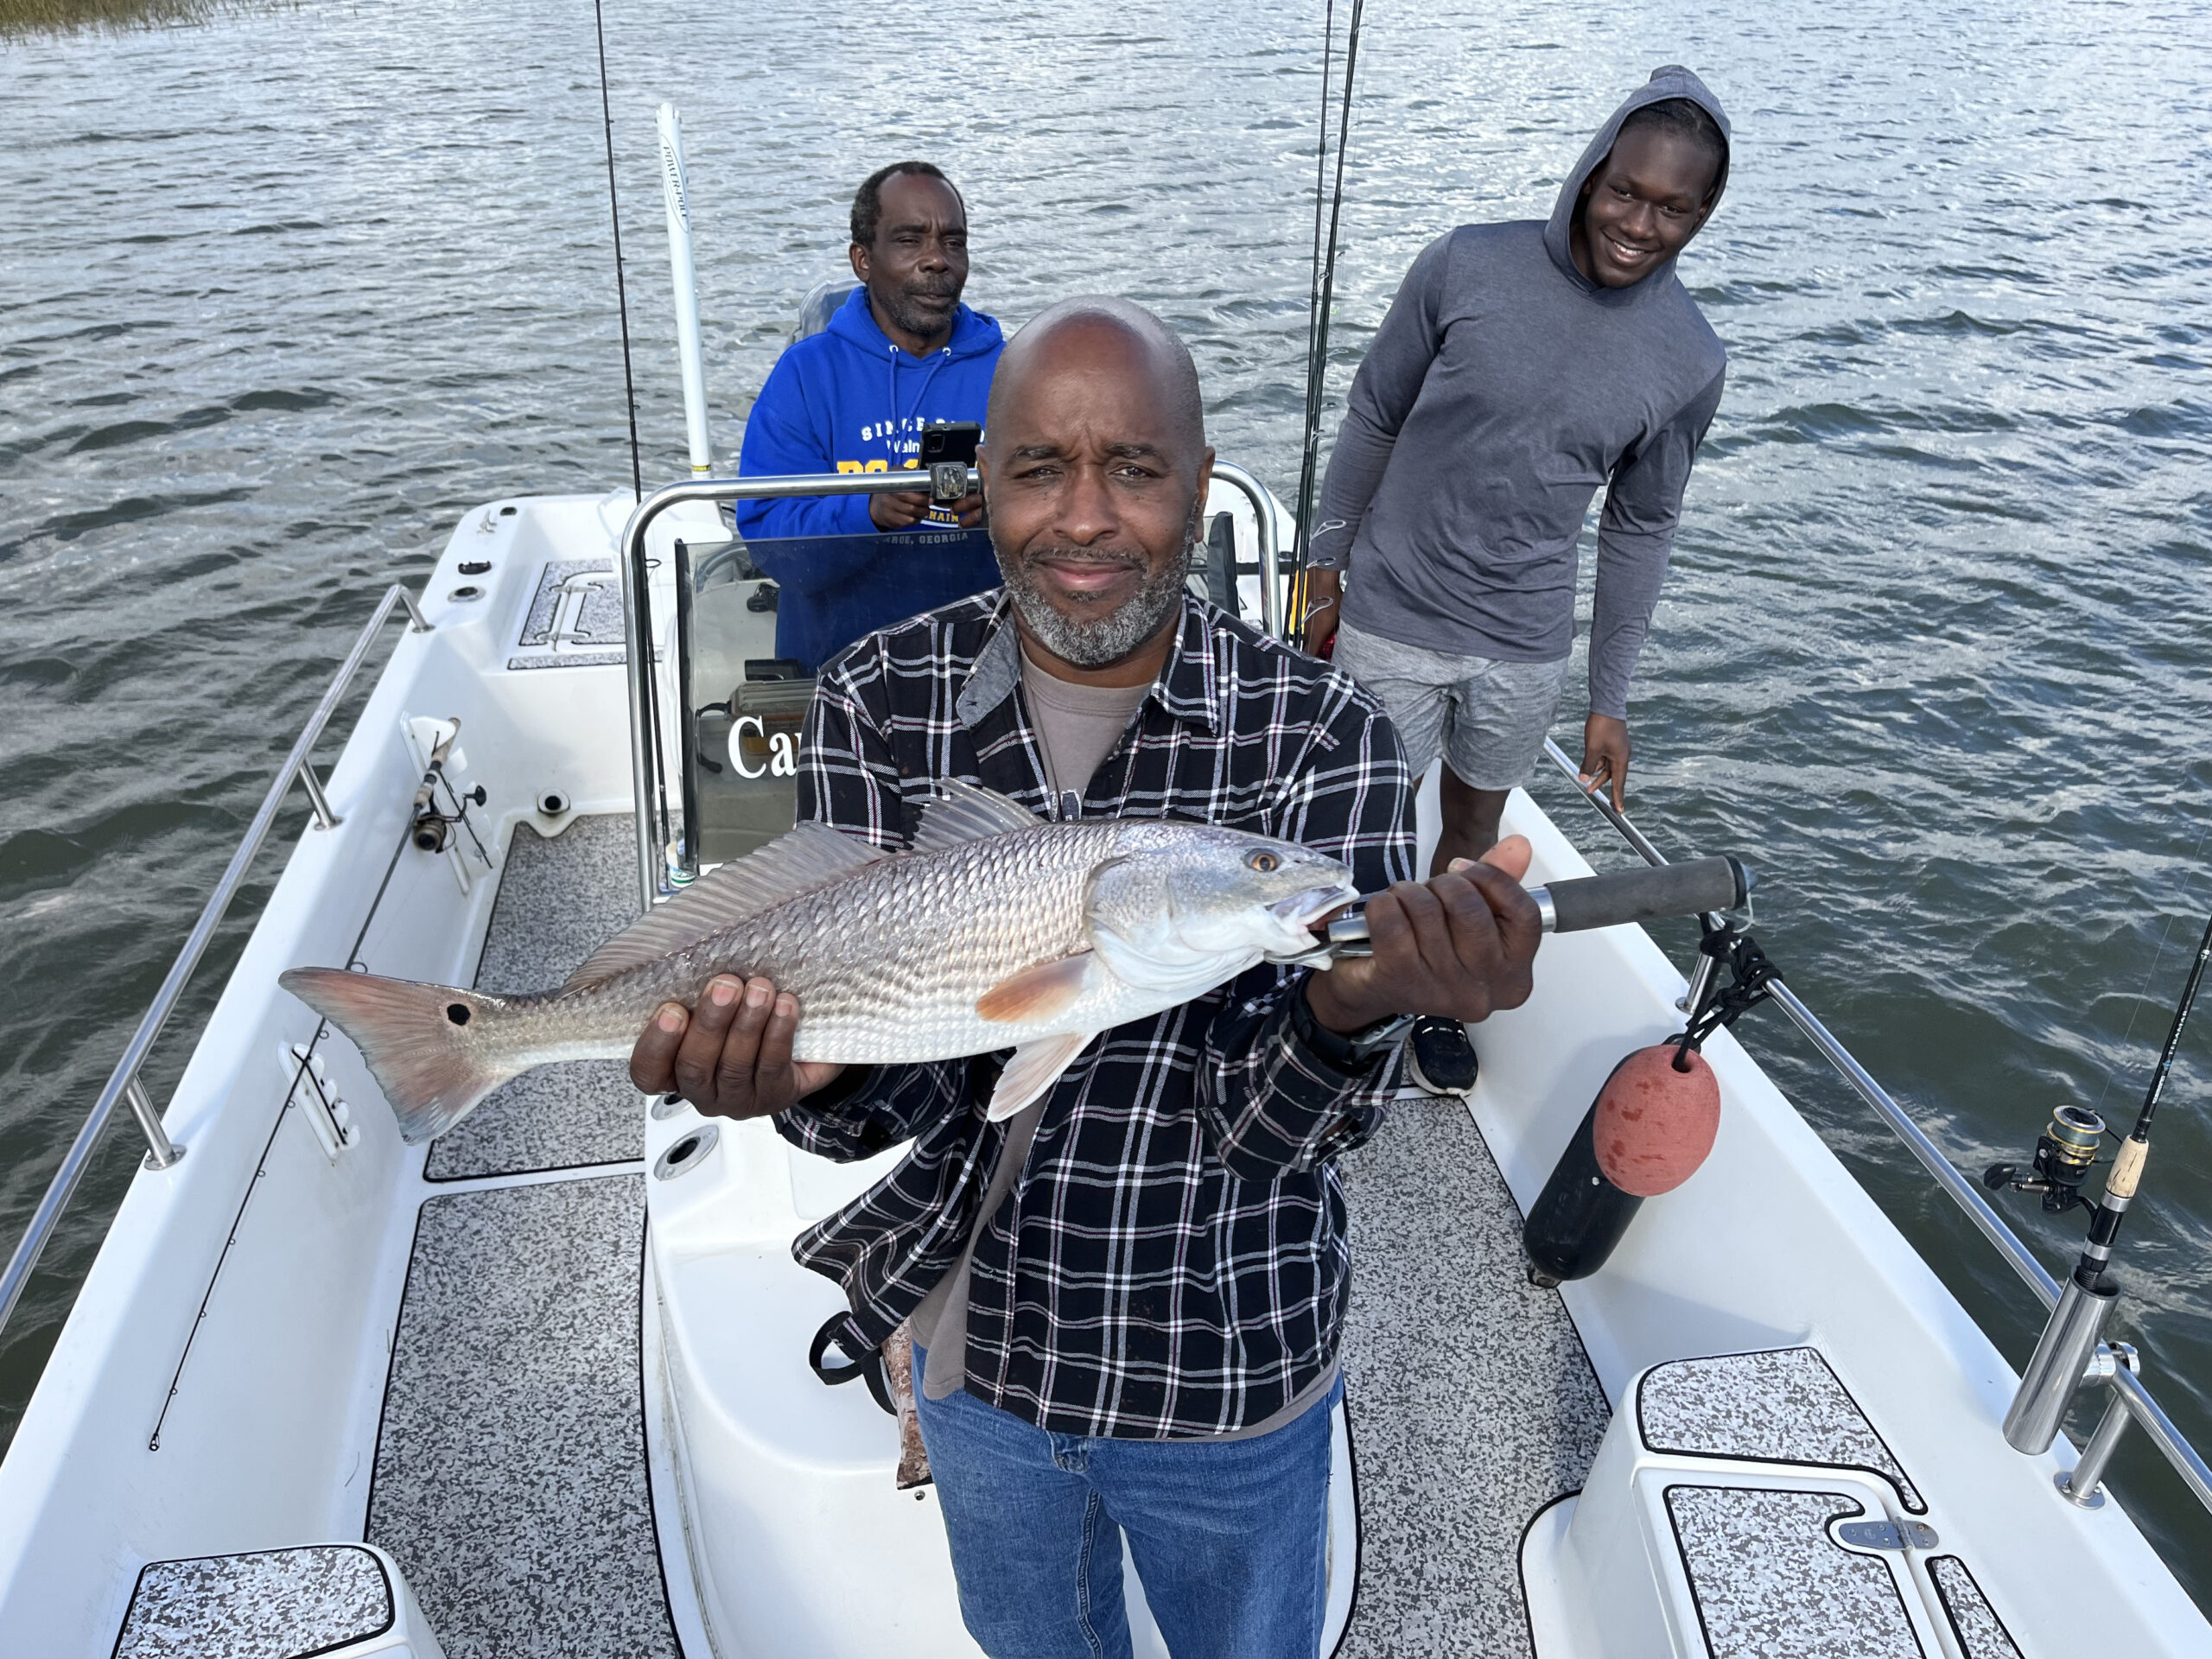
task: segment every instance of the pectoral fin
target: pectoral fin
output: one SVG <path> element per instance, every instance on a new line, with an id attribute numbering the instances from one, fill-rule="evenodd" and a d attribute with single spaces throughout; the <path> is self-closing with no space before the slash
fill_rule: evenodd
<path id="1" fill-rule="evenodd" d="M 999 1122 L 1008 1118 L 1044 1095 L 1096 1034 L 1088 1032 L 1058 1034 L 1026 1044 L 1016 1049 L 1001 1071 L 987 1116 L 989 1121 Z"/>
<path id="2" fill-rule="evenodd" d="M 977 1014 L 987 1020 L 1001 1023 L 1027 1023 L 1052 1019 L 1071 1007 L 1080 995 L 1096 958 L 1087 950 L 1070 956 L 1037 963 L 1005 978 L 985 992 L 975 1004 Z"/>

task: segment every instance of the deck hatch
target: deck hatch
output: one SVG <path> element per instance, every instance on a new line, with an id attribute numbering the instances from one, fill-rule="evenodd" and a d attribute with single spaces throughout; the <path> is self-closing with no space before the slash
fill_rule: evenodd
<path id="1" fill-rule="evenodd" d="M 621 595 L 611 560 L 550 560 L 540 569 L 537 585 L 515 644 L 517 653 L 505 664 L 509 671 L 620 664 L 626 658 Z"/>
<path id="2" fill-rule="evenodd" d="M 1665 1498 L 1712 1659 L 1763 1659 L 1784 1653 L 1803 1659 L 1926 1659 L 1895 1580 L 1883 1559 L 1847 1552 L 1828 1537 L 1827 1524 L 1836 1516 L 1864 1513 L 1859 1499 L 1842 1493 L 1690 1485 L 1668 1487 Z"/>

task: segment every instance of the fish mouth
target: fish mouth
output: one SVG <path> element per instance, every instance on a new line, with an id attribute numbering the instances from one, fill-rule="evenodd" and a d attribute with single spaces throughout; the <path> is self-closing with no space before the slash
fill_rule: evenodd
<path id="1" fill-rule="evenodd" d="M 1357 887 L 1347 879 L 1328 886 L 1308 888 L 1266 906 L 1268 912 L 1283 926 L 1284 940 L 1280 948 L 1268 951 L 1266 960 L 1281 964 L 1325 966 L 1330 959 L 1327 945 L 1312 931 L 1326 917 L 1359 897 Z"/>
<path id="2" fill-rule="evenodd" d="M 1310 888 L 1266 906 L 1271 914 L 1294 930 L 1308 930 L 1325 915 L 1358 898 L 1357 888 L 1347 880 L 1323 887 Z"/>

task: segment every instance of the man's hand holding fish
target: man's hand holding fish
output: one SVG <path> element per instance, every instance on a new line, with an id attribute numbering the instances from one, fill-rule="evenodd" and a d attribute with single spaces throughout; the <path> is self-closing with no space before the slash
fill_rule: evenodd
<path id="1" fill-rule="evenodd" d="M 742 1119 L 773 1114 L 833 1081 L 846 1069 L 841 1064 L 794 1060 L 791 1049 L 798 1020 L 798 1001 L 768 979 L 724 974 L 709 982 L 696 1014 L 677 1001 L 667 1002 L 658 1010 L 631 1054 L 632 1083 L 644 1093 L 678 1092 L 702 1114 Z"/>

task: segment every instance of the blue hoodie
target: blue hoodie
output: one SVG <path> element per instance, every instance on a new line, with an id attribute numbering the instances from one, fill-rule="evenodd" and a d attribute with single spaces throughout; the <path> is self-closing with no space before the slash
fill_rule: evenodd
<path id="1" fill-rule="evenodd" d="M 865 287 L 855 289 L 823 332 L 792 343 L 773 367 L 747 418 L 739 466 L 740 476 L 883 471 L 918 466 L 920 428 L 926 423 L 983 421 L 992 378 L 1005 340 L 996 321 L 960 305 L 947 346 L 919 359 L 896 346 L 876 324 Z M 849 546 L 840 559 L 772 544 L 784 539 L 876 535 L 866 496 L 850 495 L 737 504 L 736 527 L 752 548 L 754 563 L 779 583 L 778 651 L 813 668 L 817 662 L 875 629 L 998 584 L 1000 575 L 982 535 L 924 537 L 946 544 L 935 557 L 916 560 L 906 535 L 883 550 L 897 567 L 855 571 Z"/>

